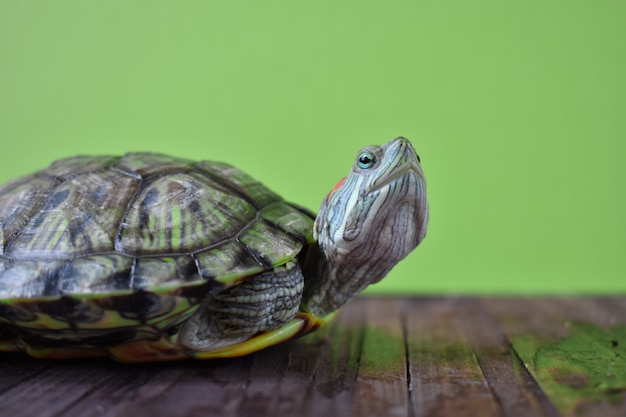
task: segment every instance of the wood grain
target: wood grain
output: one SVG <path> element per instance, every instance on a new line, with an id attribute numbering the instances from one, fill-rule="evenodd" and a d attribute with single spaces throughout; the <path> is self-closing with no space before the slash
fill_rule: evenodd
<path id="1" fill-rule="evenodd" d="M 182 361 L 156 364 L 122 365 L 107 359 L 62 361 L 33 359 L 21 354 L 1 354 L 0 359 L 0 416 L 111 416 L 153 417 L 166 416 L 349 416 L 540 416 L 626 416 L 626 298 L 469 298 L 465 297 L 375 298 L 362 297 L 345 307 L 332 324 L 309 336 L 242 358 L 208 361 Z"/>

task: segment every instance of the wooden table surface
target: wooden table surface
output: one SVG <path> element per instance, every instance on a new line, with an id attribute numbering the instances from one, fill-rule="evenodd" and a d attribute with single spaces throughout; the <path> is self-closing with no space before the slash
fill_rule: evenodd
<path id="1" fill-rule="evenodd" d="M 342 309 L 332 325 L 311 335 L 243 358 L 209 361 L 193 361 L 132 365 L 119 364 L 107 359 L 62 361 L 32 359 L 20 354 L 0 354 L 0 416 L 7 416 L 256 416 L 476 416 L 626 416 L 626 298 L 373 298 L 361 297 Z"/>

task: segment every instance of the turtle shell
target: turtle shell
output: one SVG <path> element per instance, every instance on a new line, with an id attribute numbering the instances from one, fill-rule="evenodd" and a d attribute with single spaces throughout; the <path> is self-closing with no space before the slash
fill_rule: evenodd
<path id="1" fill-rule="evenodd" d="M 79 156 L 55 162 L 48 168 L 0 186 L 0 340 L 3 332 L 11 334 L 0 341 L 0 350 L 32 350 L 41 347 L 75 347 L 80 349 L 116 345 L 141 340 L 157 340 L 183 322 L 193 313 L 204 298 L 266 270 L 294 259 L 312 239 L 313 214 L 289 203 L 243 172 L 225 163 L 203 161 L 199 162 L 153 153 L 130 153 L 123 156 Z"/>

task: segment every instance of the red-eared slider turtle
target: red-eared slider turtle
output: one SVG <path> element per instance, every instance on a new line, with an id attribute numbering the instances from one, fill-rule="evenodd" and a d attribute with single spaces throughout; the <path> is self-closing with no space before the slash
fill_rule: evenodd
<path id="1" fill-rule="evenodd" d="M 198 162 L 152 153 L 130 153 L 123 156 L 79 156 L 54 162 L 50 167 L 0 186 L 0 351 L 24 351 L 35 357 L 65 358 L 109 355 L 119 361 L 134 362 L 197 358 L 231 357 L 243 355 L 309 332 L 331 319 L 337 309 L 371 283 L 379 281 L 424 238 L 428 217 L 425 182 L 417 154 L 407 139 L 398 138 L 384 145 L 361 149 L 349 175 L 323 200 L 318 218 L 305 209 L 286 201 L 235 167 L 219 162 Z"/>

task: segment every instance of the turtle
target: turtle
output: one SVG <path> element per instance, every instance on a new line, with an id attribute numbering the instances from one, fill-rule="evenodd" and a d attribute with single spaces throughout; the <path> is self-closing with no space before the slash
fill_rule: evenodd
<path id="1" fill-rule="evenodd" d="M 429 214 L 425 180 L 418 156 L 409 140 L 400 136 L 381 146 L 368 146 L 359 151 L 348 176 L 341 180 L 322 201 L 318 215 L 299 205 L 287 201 L 239 169 L 223 162 L 197 161 L 156 153 L 128 153 L 122 156 L 80 155 L 53 162 L 50 167 L 11 181 L 0 187 L 0 352 L 25 352 L 35 358 L 70 358 L 108 356 L 120 362 L 154 362 L 189 358 L 204 359 L 240 357 L 307 333 L 331 321 L 338 309 L 369 285 L 380 280 L 425 238 Z"/>

